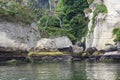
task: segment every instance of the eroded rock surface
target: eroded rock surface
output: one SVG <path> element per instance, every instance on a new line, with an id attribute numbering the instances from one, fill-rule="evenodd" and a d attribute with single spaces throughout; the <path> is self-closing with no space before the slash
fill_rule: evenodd
<path id="1" fill-rule="evenodd" d="M 35 46 L 37 42 L 40 38 L 40 34 L 38 30 L 36 25 L 35 24 L 35 23 L 30 24 L 32 25 L 27 25 L 20 23 L 13 23 L 0 20 L 0 51 L 2 51 L 2 53 L 8 51 L 6 52 L 11 52 L 24 51 L 28 51 L 33 47 Z"/>
<path id="2" fill-rule="evenodd" d="M 95 47 L 99 50 L 104 49 L 106 44 L 114 44 L 112 45 L 116 44 L 113 42 L 114 37 L 112 33 L 112 30 L 117 27 L 120 27 L 120 7 L 119 9 L 120 5 L 120 1 L 118 0 L 94 0 L 94 1 L 90 6 L 91 10 L 92 8 L 92 13 L 89 13 L 88 15 L 90 20 L 89 25 L 88 24 L 89 30 L 90 30 L 92 26 L 92 21 L 93 13 L 95 9 L 96 5 L 103 4 L 107 7 L 108 13 L 98 13 L 96 17 L 95 18 L 94 31 L 89 33 L 87 38 L 86 39 L 86 46 L 87 48 L 91 47 Z"/>
<path id="3" fill-rule="evenodd" d="M 37 44 L 35 48 L 33 49 L 36 51 L 55 51 L 59 49 L 63 49 L 68 48 L 72 46 L 72 42 L 71 41 L 68 37 L 64 36 L 60 37 L 58 37 L 50 39 L 51 38 L 43 38 L 37 42 Z"/>

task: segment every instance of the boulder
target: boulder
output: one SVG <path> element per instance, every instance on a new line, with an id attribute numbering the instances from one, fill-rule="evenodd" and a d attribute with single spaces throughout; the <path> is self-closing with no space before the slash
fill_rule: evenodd
<path id="1" fill-rule="evenodd" d="M 74 45 L 72 46 L 73 54 L 79 54 L 83 52 L 84 48 L 82 47 L 77 46 L 79 45 Z"/>
<path id="2" fill-rule="evenodd" d="M 93 54 L 95 51 L 99 51 L 94 47 L 89 47 L 91 48 L 87 48 L 86 52 L 91 53 L 89 54 Z"/>
<path id="3" fill-rule="evenodd" d="M 116 51 L 112 51 L 114 52 L 107 52 L 100 58 L 103 59 L 109 59 L 107 58 L 112 59 L 118 59 L 119 61 L 120 57 L 120 52 Z"/>
<path id="4" fill-rule="evenodd" d="M 84 51 L 86 47 L 84 41 L 83 43 L 79 42 L 77 42 L 74 44 L 80 47 L 83 47 Z"/>
<path id="5" fill-rule="evenodd" d="M 66 36 L 61 36 L 63 37 L 58 37 L 54 38 L 50 39 L 52 38 L 43 38 L 37 42 L 37 44 L 33 50 L 36 51 L 57 51 L 59 48 L 59 50 L 62 49 L 60 50 L 71 47 L 72 45 L 72 43 L 70 39 Z"/>
<path id="6" fill-rule="evenodd" d="M 117 46 L 115 45 L 107 45 L 105 49 L 104 48 L 105 52 L 107 52 L 117 51 Z"/>

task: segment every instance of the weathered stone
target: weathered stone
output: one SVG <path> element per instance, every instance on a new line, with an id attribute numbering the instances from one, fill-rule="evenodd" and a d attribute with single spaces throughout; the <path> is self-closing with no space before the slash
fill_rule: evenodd
<path id="1" fill-rule="evenodd" d="M 1 34 L 0 39 L 0 51 L 15 52 L 15 51 L 17 52 L 21 50 L 21 52 L 24 51 L 28 51 L 33 47 L 35 46 L 37 42 L 40 38 L 40 34 L 38 30 L 36 25 L 35 24 L 35 23 L 30 24 L 32 25 L 27 25 L 20 23 L 14 23 L 0 20 L 0 36 Z"/>
<path id="2" fill-rule="evenodd" d="M 104 50 L 106 51 L 104 52 L 108 52 L 117 51 L 117 46 L 115 45 L 107 45 Z"/>
<path id="3" fill-rule="evenodd" d="M 82 53 L 84 49 L 82 48 L 84 47 L 79 47 L 78 45 L 74 45 L 72 46 L 73 54 L 78 54 Z"/>
<path id="4" fill-rule="evenodd" d="M 74 44 L 80 47 L 83 47 L 84 51 L 86 47 L 84 41 L 83 43 L 79 42 L 77 42 Z"/>
<path id="5" fill-rule="evenodd" d="M 95 47 L 91 47 L 87 49 L 86 52 L 89 52 L 87 53 L 92 54 L 96 51 L 98 51 Z"/>
<path id="6" fill-rule="evenodd" d="M 117 44 L 117 50 L 120 51 L 120 41 L 118 41 Z"/>
<path id="7" fill-rule="evenodd" d="M 72 46 L 72 42 L 71 41 L 68 37 L 64 36 L 55 38 L 52 39 L 48 38 L 44 38 L 38 41 L 38 42 L 34 49 L 36 51 L 57 51 L 58 49 L 62 49 L 71 47 Z"/>
<path id="8" fill-rule="evenodd" d="M 106 52 L 103 56 L 102 54 L 101 59 L 120 59 L 120 52 L 116 51 L 112 52 Z"/>
<path id="9" fill-rule="evenodd" d="M 104 49 L 106 44 L 111 43 L 109 44 L 114 44 L 113 40 L 114 38 L 113 33 L 112 35 L 112 30 L 115 28 L 120 26 L 120 2 L 119 0 L 113 1 L 115 0 L 94 0 L 93 4 L 91 6 L 90 4 L 90 9 L 92 9 L 92 13 L 89 13 L 88 18 L 89 16 L 90 21 L 88 25 L 89 32 L 87 37 L 86 40 L 86 46 L 87 48 L 91 47 L 95 47 L 99 50 Z M 95 22 L 94 27 L 95 27 L 92 33 L 91 31 L 91 27 L 93 27 L 92 24 L 93 16 L 96 5 L 100 5 L 98 4 L 103 4 L 107 7 L 108 13 L 98 13 L 98 14 L 95 18 Z"/>

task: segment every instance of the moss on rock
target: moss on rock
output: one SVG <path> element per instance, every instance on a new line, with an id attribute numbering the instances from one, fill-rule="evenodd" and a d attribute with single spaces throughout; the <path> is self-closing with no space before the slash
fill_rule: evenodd
<path id="1" fill-rule="evenodd" d="M 52 52 L 29 52 L 28 56 L 37 55 L 60 55 L 68 53 L 66 52 L 54 51 Z"/>
<path id="2" fill-rule="evenodd" d="M 98 14 L 99 13 L 107 13 L 108 12 L 107 7 L 103 4 L 99 4 L 101 5 L 97 5 L 93 13 L 92 23 L 91 32 L 95 31 L 94 30 L 94 27 L 96 26 L 94 26 L 96 18 L 95 20 L 95 18 Z"/>

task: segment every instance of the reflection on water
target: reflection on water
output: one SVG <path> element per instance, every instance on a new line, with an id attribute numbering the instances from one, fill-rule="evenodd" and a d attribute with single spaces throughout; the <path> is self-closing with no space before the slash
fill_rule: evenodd
<path id="1" fill-rule="evenodd" d="M 1 65 L 0 63 L 0 80 L 114 80 L 118 77 L 119 79 L 120 75 L 119 76 L 120 72 L 120 67 L 119 69 L 120 64 L 115 64 L 111 63 L 113 64 L 99 63 L 86 63 L 77 62 L 73 63 L 54 63 L 38 64 L 26 64 L 22 65 L 24 64 L 14 65 Z"/>
<path id="2" fill-rule="evenodd" d="M 95 80 L 93 79 L 102 80 L 114 80 L 118 77 L 120 76 L 120 75 L 118 76 L 117 77 L 117 72 L 120 73 L 120 66 L 119 68 L 120 64 L 112 64 L 98 63 L 93 63 L 95 64 L 91 63 L 92 64 L 88 63 L 86 66 L 86 74 L 88 78 L 88 79 Z"/>

